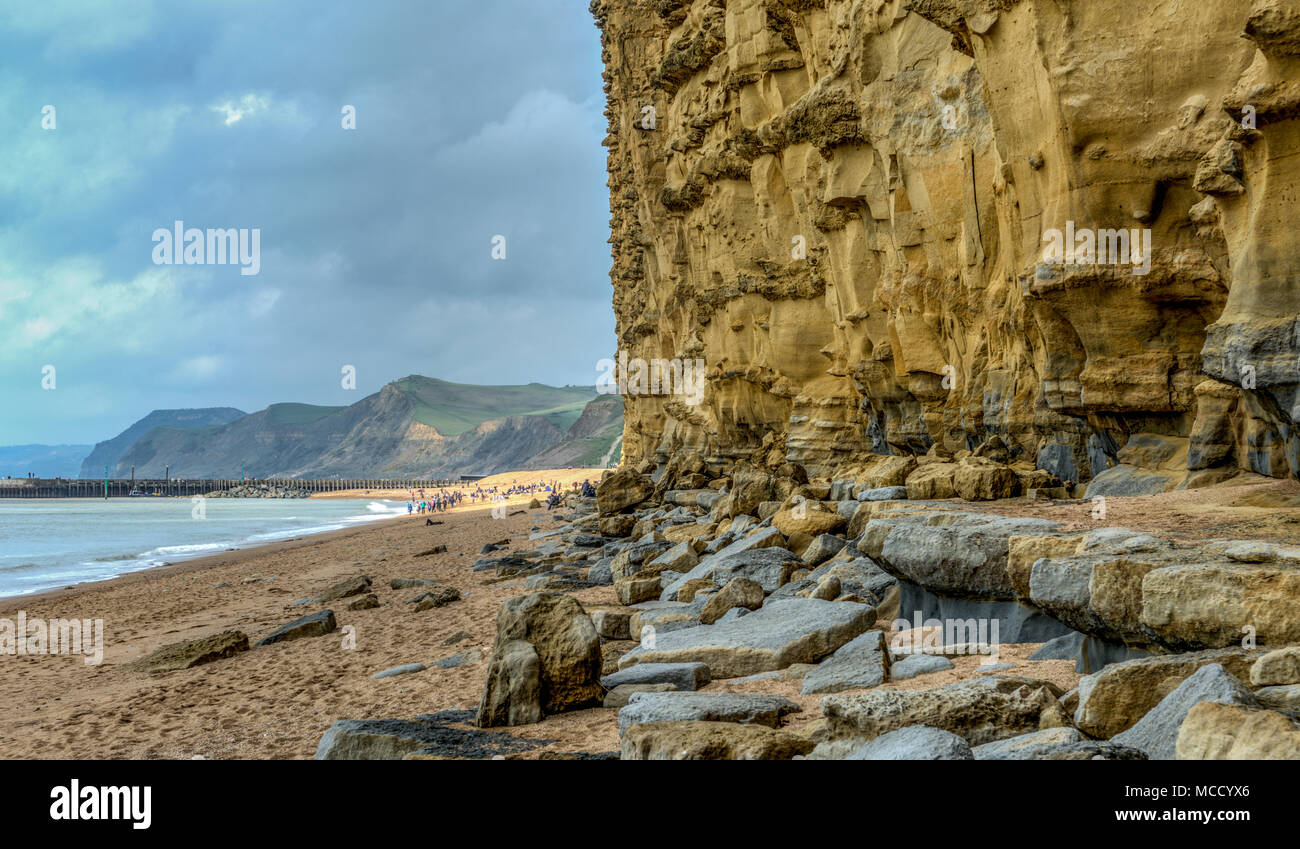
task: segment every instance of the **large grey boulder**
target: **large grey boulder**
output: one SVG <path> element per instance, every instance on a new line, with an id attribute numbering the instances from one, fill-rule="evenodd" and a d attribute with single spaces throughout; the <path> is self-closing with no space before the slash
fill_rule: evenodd
<path id="1" fill-rule="evenodd" d="M 1007 572 L 1008 539 L 1013 535 L 1045 534 L 1058 529 L 1058 524 L 1041 519 L 1004 517 L 987 514 L 953 512 L 940 514 L 924 513 L 876 518 L 868 522 L 857 544 L 859 550 L 897 577 L 908 580 L 932 592 L 962 597 L 1012 601 L 1016 594 Z"/>
<path id="2" fill-rule="evenodd" d="M 601 704 L 604 695 L 599 682 L 602 663 L 600 640 L 594 624 L 578 602 L 569 596 L 550 593 L 536 593 L 505 600 L 497 612 L 497 634 L 487 680 L 481 697 L 477 722 L 480 727 L 538 721 L 544 715 Z M 521 645 L 531 646 L 531 653 Z M 531 683 L 536 674 L 536 687 Z"/>
<path id="3" fill-rule="evenodd" d="M 1046 682 L 1015 678 L 986 677 L 935 689 L 883 691 L 825 696 L 821 704 L 830 739 L 854 737 L 870 740 L 889 732 L 913 725 L 925 725 L 957 734 L 975 746 L 1039 730 L 1041 717 L 1045 710 L 1061 710 L 1052 685 Z"/>
<path id="4" fill-rule="evenodd" d="M 801 554 L 802 561 L 811 566 L 818 566 L 832 557 L 845 547 L 847 541 L 831 534 L 821 534 L 814 539 Z"/>
<path id="5" fill-rule="evenodd" d="M 516 639 L 495 645 L 488 675 L 488 681 L 478 707 L 477 724 L 482 727 L 523 725 L 540 722 L 544 715 L 541 702 L 540 659 L 536 650 L 530 642 Z"/>
<path id="6" fill-rule="evenodd" d="M 653 649 L 644 644 L 620 658 L 620 668 L 625 669 L 637 663 L 701 662 L 707 664 L 714 679 L 738 677 L 787 667 L 795 663 L 817 663 L 857 636 L 869 630 L 875 621 L 875 610 L 869 606 L 848 602 L 830 602 L 813 599 L 792 598 L 768 601 L 763 607 L 735 621 L 689 627 L 667 633 L 657 633 Z"/>
<path id="7" fill-rule="evenodd" d="M 917 725 L 884 734 L 856 749 L 844 760 L 918 760 L 922 761 L 943 760 L 973 760 L 971 746 L 961 737 L 945 730 Z"/>
<path id="8" fill-rule="evenodd" d="M 1078 685 L 1078 702 L 1073 723 L 1082 731 L 1095 738 L 1111 738 L 1130 728 L 1155 707 L 1165 695 L 1199 669 L 1212 664 L 1219 664 L 1240 680 L 1247 679 L 1251 665 L 1263 652 L 1239 647 L 1173 655 L 1158 655 L 1108 665 L 1096 673 L 1082 677 Z"/>
<path id="9" fill-rule="evenodd" d="M 730 553 L 721 552 L 704 557 L 695 566 L 666 586 L 660 596 L 661 601 L 676 601 L 680 590 L 689 581 L 699 579 L 712 580 L 719 588 L 736 576 L 751 578 L 763 586 L 765 592 L 772 592 L 783 584 L 792 572 L 804 564 L 792 552 L 780 547 L 769 546 L 761 548 Z"/>
<path id="10" fill-rule="evenodd" d="M 1018 751 L 1037 747 L 1066 745 L 1080 742 L 1084 739 L 1078 730 L 1067 726 L 1046 729 L 974 747 L 973 755 L 976 760 L 1001 759 L 1005 756 L 1013 756 Z"/>
<path id="11" fill-rule="evenodd" d="M 706 721 L 702 722 L 671 722 L 637 723 L 629 726 L 621 738 L 621 760 L 789 760 L 797 756 L 808 754 L 815 744 L 803 736 L 758 725 Z"/>
<path id="12" fill-rule="evenodd" d="M 855 497 L 860 501 L 869 502 L 902 499 L 907 499 L 907 486 L 891 486 L 860 490 Z"/>
<path id="13" fill-rule="evenodd" d="M 716 555 L 719 561 L 715 565 L 712 578 L 716 586 L 724 586 L 736 578 L 747 578 L 759 584 L 765 592 L 771 593 L 789 580 L 791 574 L 805 565 L 798 557 L 786 549 L 778 547 L 770 547 L 731 555 Z"/>
<path id="14" fill-rule="evenodd" d="M 1192 707 L 1203 702 L 1252 707 L 1258 707 L 1259 703 L 1254 694 L 1238 679 L 1218 663 L 1200 667 L 1129 729 L 1113 737 L 1111 742 L 1142 750 L 1151 759 L 1174 760 L 1180 727 Z"/>
<path id="15" fill-rule="evenodd" d="M 795 597 L 799 592 L 813 589 L 828 576 L 839 580 L 841 592 L 879 601 L 884 599 L 890 588 L 898 586 L 898 580 L 866 557 L 856 557 L 841 559 L 842 555 L 823 563 L 802 579 L 790 581 L 771 593 L 771 598 Z"/>
<path id="16" fill-rule="evenodd" d="M 633 723 L 655 722 L 716 721 L 760 724 L 775 728 L 779 726 L 781 717 L 801 710 L 797 704 L 780 696 L 764 694 L 748 694 L 701 692 L 634 693 L 627 706 L 620 710 L 618 717 L 620 736 Z"/>
<path id="17" fill-rule="evenodd" d="M 837 650 L 803 678 L 801 694 L 805 695 L 821 693 L 833 693 L 851 689 L 864 689 L 876 686 L 887 680 L 890 674 L 890 662 L 883 631 L 873 630 L 858 636 Z"/>
<path id="18" fill-rule="evenodd" d="M 316 760 L 388 760 L 418 758 L 443 759 L 488 759 L 538 748 L 552 741 L 544 740 L 524 740 L 505 733 L 451 726 L 446 723 L 462 724 L 472 719 L 472 711 L 445 711 L 418 716 L 411 720 L 388 719 L 336 720 L 322 736 L 315 754 Z"/>
<path id="19" fill-rule="evenodd" d="M 638 664 L 603 677 L 599 683 L 608 690 L 621 685 L 634 684 L 674 684 L 678 691 L 695 691 L 708 684 L 712 678 L 707 664 L 695 662 L 692 663 L 646 663 Z"/>
<path id="20" fill-rule="evenodd" d="M 993 752 L 976 759 L 983 760 L 1022 760 L 1063 761 L 1084 760 L 1088 761 L 1103 760 L 1148 760 L 1147 755 L 1142 751 L 1110 741 L 1085 741 L 1063 744 L 1040 744 Z"/>
<path id="21" fill-rule="evenodd" d="M 265 646 L 280 642 L 313 637 L 325 636 L 336 630 L 337 626 L 334 612 L 329 608 L 293 621 L 282 626 L 258 642 L 256 646 Z"/>
<path id="22" fill-rule="evenodd" d="M 890 680 L 901 681 L 931 673 L 950 670 L 954 668 L 953 662 L 944 656 L 919 653 L 907 656 L 895 662 L 891 663 L 889 671 Z"/>

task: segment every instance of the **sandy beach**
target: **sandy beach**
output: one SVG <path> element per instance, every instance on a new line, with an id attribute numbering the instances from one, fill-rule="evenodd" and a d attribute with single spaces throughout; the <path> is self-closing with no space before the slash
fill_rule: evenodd
<path id="1" fill-rule="evenodd" d="M 508 539 L 516 550 L 534 521 L 547 521 L 544 509 L 494 520 L 486 508 L 440 515 L 443 525 L 427 526 L 422 516 L 400 518 L 260 548 L 240 550 L 58 591 L 0 601 L 0 616 L 104 618 L 105 648 L 103 665 L 91 666 L 72 656 L 0 656 L 1 758 L 310 758 L 327 725 L 339 718 L 404 717 L 445 709 L 475 707 L 485 673 L 485 663 L 373 681 L 369 674 L 400 664 L 432 661 L 475 646 L 490 654 L 500 601 L 523 591 L 521 584 L 484 586 L 490 575 L 469 570 L 482 544 Z M 325 607 L 322 603 L 292 607 L 291 601 L 315 595 L 338 579 L 360 574 L 372 576 L 380 608 L 348 612 L 347 599 L 332 604 L 341 625 L 355 626 L 356 649 L 342 649 L 342 634 L 259 648 L 189 670 L 149 675 L 126 666 L 162 645 L 238 628 L 254 642 L 281 624 Z M 610 751 L 618 746 L 611 711 L 573 713 L 518 732 L 520 736 L 556 737 Z M 418 614 L 402 603 L 420 591 L 388 589 L 390 579 L 399 577 L 435 579 L 461 590 L 463 601 Z M 576 593 L 583 602 L 612 602 L 612 590 L 606 587 Z M 435 545 L 447 545 L 447 553 L 417 557 Z M 471 636 L 446 646 L 448 638 L 463 630 Z"/>
<path id="2" fill-rule="evenodd" d="M 252 549 L 243 549 L 38 595 L 0 600 L 0 617 L 101 618 L 106 621 L 103 665 L 93 666 L 74 656 L 0 656 L 0 757 L 104 759 L 311 758 L 324 731 L 336 719 L 402 718 L 449 709 L 475 709 L 487 674 L 487 661 L 376 680 L 369 675 L 400 664 L 432 662 L 475 646 L 490 656 L 500 602 L 525 592 L 522 581 L 493 582 L 492 575 L 469 570 L 484 543 L 508 541 L 512 550 L 526 549 L 529 529 L 554 523 L 546 511 L 512 507 L 507 519 L 492 519 L 489 508 L 463 509 L 435 517 L 444 524 L 428 526 L 423 516 L 399 518 Z M 128 666 L 163 645 L 238 628 L 254 642 L 284 623 L 328 606 L 291 604 L 355 574 L 372 576 L 380 607 L 350 612 L 347 598 L 330 604 L 341 626 L 355 627 L 356 649 L 343 649 L 343 632 L 259 648 L 188 670 L 148 674 Z M 616 711 L 597 708 L 547 717 L 542 723 L 508 729 L 515 736 L 556 741 L 520 756 L 533 759 L 545 752 L 610 752 L 618 749 Z M 420 614 L 404 603 L 422 591 L 388 589 L 392 578 L 431 578 L 461 591 L 462 601 Z M 790 723 L 794 729 L 819 717 L 817 696 L 800 697 L 796 681 L 777 679 L 746 684 L 712 683 L 708 690 L 780 693 L 805 708 Z M 1019 669 L 1070 687 L 1077 678 L 1068 662 L 1017 663 Z M 976 658 L 969 658 L 945 675 L 884 685 L 888 687 L 932 686 L 978 673 Z M 612 587 L 597 587 L 572 593 L 585 605 L 615 604 Z M 1004 647 L 1002 661 L 1019 661 L 1034 648 Z M 447 552 L 420 556 L 436 545 L 447 545 Z"/>

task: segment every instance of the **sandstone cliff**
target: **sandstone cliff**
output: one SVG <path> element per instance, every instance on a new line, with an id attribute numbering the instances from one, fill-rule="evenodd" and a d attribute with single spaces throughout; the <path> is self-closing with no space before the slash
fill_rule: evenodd
<path id="1" fill-rule="evenodd" d="M 707 391 L 697 407 L 673 395 L 627 397 L 623 452 L 631 462 L 662 461 L 684 446 L 722 460 L 745 458 L 772 466 L 796 461 L 818 475 L 863 465 L 875 454 L 951 454 L 1001 437 L 1013 461 L 1046 469 L 1066 481 L 1087 481 L 1111 467 L 1158 469 L 1155 488 L 1215 484 L 1242 471 L 1275 477 L 1300 475 L 1300 250 L 1288 230 L 1299 198 L 1300 10 L 1284 0 L 1223 0 L 1213 3 L 1135 4 L 1110 0 L 596 0 L 590 6 L 602 33 L 606 74 L 614 297 L 620 348 L 634 357 L 700 357 L 707 364 Z M 1148 232 L 1151 252 L 1128 263 L 1044 262 L 1045 234 L 1068 230 Z"/>

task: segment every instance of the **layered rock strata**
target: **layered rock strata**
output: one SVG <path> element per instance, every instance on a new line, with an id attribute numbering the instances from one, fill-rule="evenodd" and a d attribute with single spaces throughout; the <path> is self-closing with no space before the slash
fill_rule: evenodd
<path id="1" fill-rule="evenodd" d="M 1010 461 L 1044 469 L 1066 482 L 1087 481 L 1116 466 L 1122 487 L 1144 491 L 1217 483 L 1242 471 L 1279 478 L 1300 475 L 1300 249 L 1287 231 L 1297 207 L 1300 12 L 1283 0 L 1242 0 L 1139 8 L 1114 0 L 595 0 L 591 7 L 602 33 L 608 110 L 614 301 L 620 350 L 641 359 L 701 358 L 707 366 L 702 403 L 672 393 L 628 396 L 623 451 L 629 461 L 664 463 L 680 448 L 695 448 L 714 461 L 799 462 L 816 476 L 847 468 L 875 454 L 953 453 L 1002 439 Z M 1075 239 L 1073 257 L 1049 255 L 1054 230 Z"/>

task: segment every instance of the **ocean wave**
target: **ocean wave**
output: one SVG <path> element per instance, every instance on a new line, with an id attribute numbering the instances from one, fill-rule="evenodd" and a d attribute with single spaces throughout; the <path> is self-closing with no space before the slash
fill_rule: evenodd
<path id="1" fill-rule="evenodd" d="M 229 547 L 229 543 L 214 542 L 183 545 L 162 546 L 144 553 L 140 557 L 145 558 L 157 556 L 176 555 L 183 555 L 218 550 Z"/>

